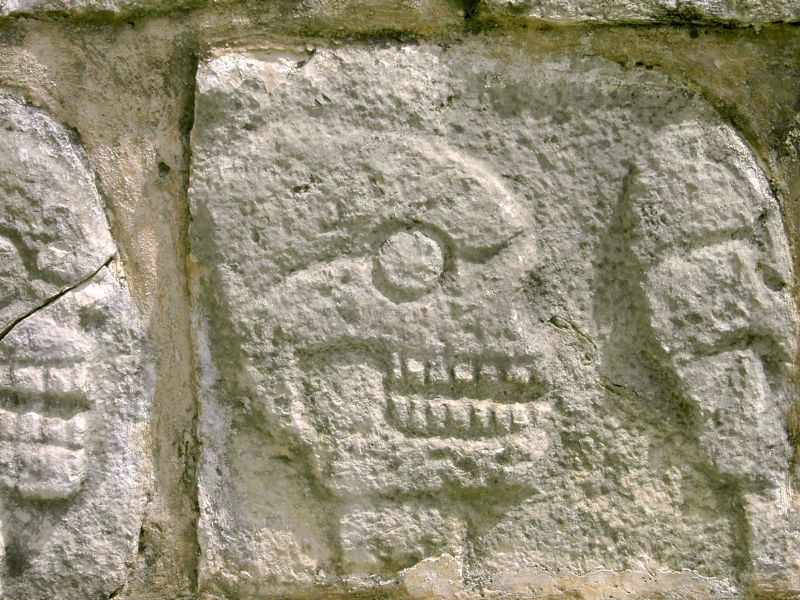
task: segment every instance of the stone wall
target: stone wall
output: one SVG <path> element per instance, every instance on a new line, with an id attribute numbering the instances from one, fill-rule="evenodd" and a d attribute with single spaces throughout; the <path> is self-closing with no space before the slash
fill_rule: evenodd
<path id="1" fill-rule="evenodd" d="M 448 598 L 800 598 L 800 412 L 796 387 L 800 198 L 800 3 L 796 0 L 530 0 L 308 1 L 0 0 L 0 596 L 12 600 L 101 599 Z"/>

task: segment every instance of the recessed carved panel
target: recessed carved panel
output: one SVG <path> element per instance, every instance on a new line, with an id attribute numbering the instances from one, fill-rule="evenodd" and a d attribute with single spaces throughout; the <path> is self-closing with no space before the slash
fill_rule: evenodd
<path id="1" fill-rule="evenodd" d="M 632 73 L 602 61 L 568 57 L 537 58 L 497 41 L 490 52 L 478 43 L 320 50 L 310 55 L 279 51 L 224 52 L 200 67 L 190 187 L 198 346 L 201 358 L 201 583 L 204 589 L 241 596 L 349 592 L 476 597 L 482 593 L 554 593 L 567 584 L 592 587 L 597 570 L 637 579 L 636 590 L 724 595 L 750 579 L 768 579 L 795 560 L 791 542 L 797 530 L 784 501 L 789 483 L 789 449 L 785 428 L 795 310 L 787 291 L 791 268 L 777 204 L 748 147 L 700 98 L 653 72 Z"/>

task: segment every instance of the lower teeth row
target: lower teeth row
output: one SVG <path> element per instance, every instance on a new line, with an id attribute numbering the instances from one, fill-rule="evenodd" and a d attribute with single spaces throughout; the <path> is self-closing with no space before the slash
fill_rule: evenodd
<path id="1" fill-rule="evenodd" d="M 35 443 L 43 443 L 63 446 L 69 448 L 80 448 L 87 429 L 87 421 L 85 415 L 80 414 L 68 420 L 50 417 L 44 417 L 34 412 L 20 413 L 14 413 L 0 410 L 0 439 L 22 442 Z"/>
<path id="2" fill-rule="evenodd" d="M 390 421 L 403 432 L 418 435 L 431 435 L 447 437 L 475 437 L 510 434 L 519 431 L 528 425 L 530 421 L 529 409 L 523 404 L 498 404 L 490 401 L 478 400 L 415 399 L 394 395 L 389 402 L 388 411 Z"/>

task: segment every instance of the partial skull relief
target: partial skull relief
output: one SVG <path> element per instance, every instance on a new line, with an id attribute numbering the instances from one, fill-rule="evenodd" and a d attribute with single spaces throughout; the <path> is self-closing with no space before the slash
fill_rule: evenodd
<path id="1" fill-rule="evenodd" d="M 116 249 L 85 157 L 70 133 L 43 113 L 10 96 L 0 95 L 0 246 L 3 256 L 0 290 L 0 519 L 5 556 L 0 577 L 5 598 L 83 598 L 110 593 L 122 583 L 139 527 L 139 459 L 134 447 L 148 411 L 147 371 L 141 323 L 127 293 L 107 267 Z"/>
<path id="2" fill-rule="evenodd" d="M 323 365 L 337 369 L 343 359 L 354 368 L 373 365 L 385 397 L 346 425 L 341 420 L 349 395 L 338 399 L 346 404 L 338 406 L 323 384 L 319 397 L 311 400 L 309 416 L 318 432 L 340 430 L 342 444 L 351 444 L 353 437 L 393 427 L 401 440 L 421 449 L 463 439 L 471 455 L 481 444 L 481 439 L 506 435 L 523 429 L 532 417 L 522 404 L 533 400 L 549 386 L 548 376 L 536 370 L 547 362 L 547 336 L 533 342 L 522 333 L 531 324 L 524 317 L 481 309 L 509 293 L 525 274 L 525 267 L 535 260 L 529 216 L 493 176 L 477 163 L 467 164 L 442 147 L 425 148 L 426 142 L 418 139 L 401 141 L 402 149 L 389 158 L 397 172 L 382 174 L 390 181 L 410 172 L 419 174 L 418 193 L 384 203 L 378 198 L 353 220 L 365 221 L 350 231 L 350 242 L 360 245 L 352 257 L 341 257 L 294 272 L 273 288 L 267 300 L 276 313 L 275 326 L 292 339 L 293 364 L 307 389 L 315 384 L 305 378 Z M 439 470 L 455 467 L 443 447 Z M 441 476 L 432 474 L 422 487 L 440 488 Z M 366 490 L 377 484 L 368 478 L 351 484 Z M 343 466 L 342 477 L 349 477 L 350 466 Z M 383 157 L 393 149 L 381 148 Z"/>
<path id="3" fill-rule="evenodd" d="M 8 351 L 9 366 L 5 368 L 3 394 L 4 404 L 0 418 L 3 440 L 0 444 L 3 471 L 2 484 L 23 498 L 46 500 L 66 499 L 77 492 L 86 475 L 86 454 L 85 449 L 90 405 L 86 395 L 87 371 L 86 358 L 92 356 L 91 347 L 80 331 L 64 331 L 53 321 L 42 320 L 39 325 L 49 333 L 44 340 L 40 331 L 30 331 Z M 55 339 L 45 339 L 52 333 L 61 334 Z"/>
<path id="4" fill-rule="evenodd" d="M 319 51 L 311 58 L 285 53 L 220 54 L 199 70 L 191 188 L 203 398 L 201 497 L 202 584 L 208 589 L 250 597 L 312 589 L 441 595 L 555 593 L 567 581 L 596 571 L 651 574 L 635 593 L 685 588 L 685 594 L 725 594 L 749 581 L 780 578 L 794 559 L 798 527 L 790 495 L 789 446 L 785 430 L 796 313 L 788 292 L 791 264 L 777 204 L 749 149 L 701 100 L 652 73 L 630 74 L 605 63 L 566 58 L 538 64 L 521 51 L 467 44 L 452 51 L 434 46 Z"/>

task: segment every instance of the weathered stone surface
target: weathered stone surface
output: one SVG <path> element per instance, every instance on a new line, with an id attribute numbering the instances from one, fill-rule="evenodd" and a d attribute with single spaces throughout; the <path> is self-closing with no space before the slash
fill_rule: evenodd
<path id="1" fill-rule="evenodd" d="M 618 24 L 663 22 L 668 23 L 702 23 L 721 22 L 742 25 L 781 22 L 794 22 L 800 19 L 800 0 L 514 0 L 487 0 L 478 6 L 477 12 L 496 17 L 525 17 L 559 24 L 608 23 Z M 0 0 L 0 16 L 14 15 L 61 14 L 74 15 L 97 14 L 132 15 L 163 14 L 212 6 L 235 5 L 234 1 L 218 0 L 171 0 L 167 2 L 160 0 Z M 429 17 L 447 12 L 447 4 L 433 0 L 394 0 L 390 1 L 362 0 L 339 2 L 332 0 L 309 0 L 302 3 L 287 3 L 281 14 L 313 20 L 330 19 L 343 12 L 364 17 L 393 13 L 401 20 L 397 25 L 415 22 L 413 16 Z"/>
<path id="2" fill-rule="evenodd" d="M 114 247 L 92 176 L 84 157 L 66 129 L 56 124 L 42 112 L 31 109 L 11 97 L 0 94 L 0 183 L 0 319 L 0 331 L 67 288 L 76 285 L 99 269 L 114 254 Z"/>
<path id="3" fill-rule="evenodd" d="M 24 321 L 0 342 L 0 381 L 2 400 L 0 411 L 0 451 L 3 537 L 5 541 L 4 586 L 7 599 L 77 599 L 106 597 L 124 583 L 139 533 L 142 481 L 138 466 L 141 461 L 143 428 L 150 399 L 141 355 L 142 329 L 124 291 L 105 268 L 91 280 Z"/>
<path id="4" fill-rule="evenodd" d="M 156 11 L 161 12 L 184 8 L 192 2 L 177 1 L 168 3 L 148 0 L 0 0 L 0 15 L 15 15 L 45 13 L 90 13 L 105 12 L 126 14 L 131 13 L 140 13 L 144 11 Z"/>
<path id="5" fill-rule="evenodd" d="M 219 0 L 0 0 L 0 16 L 54 16 L 83 17 L 144 18 L 179 13 L 185 16 L 190 11 L 219 10 L 228 10 L 231 15 L 241 11 L 274 24 L 304 23 L 316 27 L 361 27 L 367 30 L 380 31 L 386 28 L 400 28 L 421 29 L 430 32 L 444 25 L 459 26 L 463 25 L 464 11 L 458 3 L 446 0 L 306 0 L 299 2 L 292 0 L 282 0 L 266 3 L 258 1 Z M 238 17 L 234 29 L 240 24 Z"/>
<path id="6" fill-rule="evenodd" d="M 10 600 L 106 598 L 124 583 L 135 551 L 141 522 L 143 434 L 149 409 L 151 380 L 144 351 L 143 325 L 125 290 L 104 264 L 114 249 L 100 202 L 81 152 L 62 128 L 42 113 L 3 96 L 0 164 L 1 216 L 0 243 L 7 252 L 0 283 L 4 292 L 5 329 L 0 336 L 0 523 L 2 527 L 0 577 L 5 598 Z"/>
<path id="7" fill-rule="evenodd" d="M 601 60 L 572 57 L 541 59 L 509 45 L 477 39 L 457 45 L 223 53 L 202 64 L 198 73 L 190 191 L 202 405 L 200 487 L 201 588 L 211 595 L 249 598 L 356 591 L 433 597 L 551 594 L 735 598 L 761 584 L 798 589 L 799 526 L 790 509 L 787 363 L 792 359 L 797 316 L 787 289 L 792 271 L 777 204 L 749 148 L 701 99 L 659 74 L 627 71 Z"/>
<path id="8" fill-rule="evenodd" d="M 720 22 L 744 24 L 760 24 L 783 21 L 791 23 L 800 19 L 800 1 L 795 0 L 585 0 L 486 0 L 488 12 L 527 17 L 561 24 L 584 23 L 644 23 L 651 22 L 684 23 Z"/>

